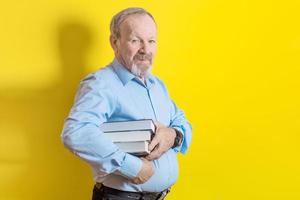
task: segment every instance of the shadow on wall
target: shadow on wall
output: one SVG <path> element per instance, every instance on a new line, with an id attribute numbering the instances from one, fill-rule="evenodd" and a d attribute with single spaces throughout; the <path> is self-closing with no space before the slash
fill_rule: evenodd
<path id="1" fill-rule="evenodd" d="M 61 64 L 62 78 L 54 87 L 41 90 L 30 90 L 0 91 L 0 133 L 0 199 L 16 199 L 29 200 L 38 199 L 51 200 L 86 199 L 91 196 L 92 184 L 92 174 L 88 165 L 78 159 L 64 148 L 60 138 L 64 120 L 70 110 L 78 83 L 85 75 L 83 68 L 87 51 L 92 40 L 89 28 L 79 23 L 66 22 L 57 27 L 58 39 L 58 50 L 60 57 Z"/>

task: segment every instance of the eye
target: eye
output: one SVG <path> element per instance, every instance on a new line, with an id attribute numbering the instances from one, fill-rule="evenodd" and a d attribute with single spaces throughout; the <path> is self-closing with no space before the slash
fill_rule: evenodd
<path id="1" fill-rule="evenodd" d="M 137 39 L 133 39 L 132 38 L 131 43 L 135 43 L 133 44 L 138 43 L 139 43 L 139 40 Z"/>
<path id="2" fill-rule="evenodd" d="M 149 40 L 150 45 L 151 44 L 155 44 L 157 42 L 154 40 Z"/>

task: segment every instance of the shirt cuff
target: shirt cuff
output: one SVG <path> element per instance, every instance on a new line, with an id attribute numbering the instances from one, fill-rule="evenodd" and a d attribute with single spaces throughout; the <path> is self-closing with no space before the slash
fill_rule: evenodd
<path id="1" fill-rule="evenodd" d="M 120 169 L 119 168 L 120 173 L 126 176 L 127 177 L 132 178 L 137 177 L 138 174 L 142 167 L 142 163 L 143 164 L 141 159 L 135 156 L 131 155 L 127 153 L 126 152 L 125 158 Z"/>

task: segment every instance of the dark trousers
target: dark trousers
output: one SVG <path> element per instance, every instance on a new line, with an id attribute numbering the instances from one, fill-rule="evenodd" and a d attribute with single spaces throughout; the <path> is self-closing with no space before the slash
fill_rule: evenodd
<path id="1" fill-rule="evenodd" d="M 168 192 L 170 191 L 168 190 L 167 190 L 161 193 L 145 193 L 129 192 L 121 191 L 110 188 L 108 188 L 102 185 L 100 188 L 98 185 L 95 185 L 93 189 L 93 193 L 92 200 L 163 200 Z"/>

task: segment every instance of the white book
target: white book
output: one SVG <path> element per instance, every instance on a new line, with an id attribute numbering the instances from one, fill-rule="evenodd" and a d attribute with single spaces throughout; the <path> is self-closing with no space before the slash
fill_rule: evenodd
<path id="1" fill-rule="evenodd" d="M 152 132 L 149 130 L 144 130 L 140 131 L 129 131 L 111 132 L 104 132 L 103 135 L 108 138 L 112 140 L 114 142 L 126 142 L 143 141 L 149 141 L 151 140 Z"/>
<path id="2" fill-rule="evenodd" d="M 115 143 L 119 148 L 125 152 L 136 155 L 146 155 L 150 153 L 148 149 L 149 143 L 148 141 L 138 141 L 136 142 L 117 142 Z"/>
<path id="3" fill-rule="evenodd" d="M 106 122 L 101 125 L 100 124 L 100 129 L 104 132 L 111 132 L 123 131 L 127 131 L 146 130 L 150 130 L 153 132 L 155 132 L 155 125 L 152 119 L 144 119 L 142 120 L 125 121 L 107 122 Z"/>

